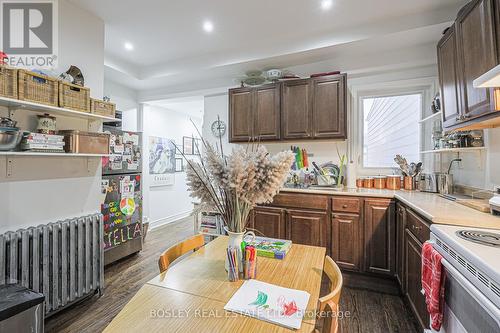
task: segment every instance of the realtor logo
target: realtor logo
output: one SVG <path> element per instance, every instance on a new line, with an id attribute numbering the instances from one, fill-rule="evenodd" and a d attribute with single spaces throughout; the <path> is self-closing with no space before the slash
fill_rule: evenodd
<path id="1" fill-rule="evenodd" d="M 24 1 L 0 0 L 2 21 L 1 28 L 2 45 L 0 50 L 8 54 L 9 57 L 6 63 L 11 66 L 31 68 L 55 68 L 57 46 L 57 4 L 56 0 Z"/>

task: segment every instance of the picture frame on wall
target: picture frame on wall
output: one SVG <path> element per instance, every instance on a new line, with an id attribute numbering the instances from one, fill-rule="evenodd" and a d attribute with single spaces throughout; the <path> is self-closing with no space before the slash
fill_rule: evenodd
<path id="1" fill-rule="evenodd" d="M 150 187 L 164 186 L 173 185 L 175 181 L 174 175 L 176 166 L 176 161 L 175 154 L 176 150 L 174 140 L 166 138 L 150 136 L 149 139 L 149 172 L 151 181 L 150 183 Z"/>
<path id="2" fill-rule="evenodd" d="M 186 155 L 194 155 L 194 149 L 193 138 L 191 137 L 184 136 L 183 139 L 183 154 Z"/>
<path id="3" fill-rule="evenodd" d="M 184 170 L 183 158 L 176 158 L 175 161 L 175 172 L 183 172 Z"/>
<path id="4" fill-rule="evenodd" d="M 199 156 L 201 155 L 201 151 L 200 151 L 202 147 L 202 140 L 198 138 L 194 138 L 193 143 L 193 154 Z"/>

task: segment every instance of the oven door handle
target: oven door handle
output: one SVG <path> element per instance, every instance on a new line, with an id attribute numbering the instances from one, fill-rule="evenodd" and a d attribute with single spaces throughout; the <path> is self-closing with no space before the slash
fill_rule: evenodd
<path id="1" fill-rule="evenodd" d="M 485 310 L 495 319 L 500 327 L 500 309 L 496 306 L 485 296 L 469 281 L 455 268 L 449 263 L 446 259 L 442 258 L 441 263 L 446 268 L 447 274 L 450 274 L 477 302 L 482 305 Z"/>

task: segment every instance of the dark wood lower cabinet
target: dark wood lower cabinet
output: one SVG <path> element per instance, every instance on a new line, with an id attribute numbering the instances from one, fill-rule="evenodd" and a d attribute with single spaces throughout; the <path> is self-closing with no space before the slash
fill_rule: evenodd
<path id="1" fill-rule="evenodd" d="M 283 209 L 270 207 L 258 207 L 253 210 L 251 221 L 250 224 L 250 228 L 255 229 L 258 236 L 264 236 L 266 237 L 283 239 L 286 238 L 285 229 L 285 213 Z"/>
<path id="2" fill-rule="evenodd" d="M 362 223 L 360 215 L 356 214 L 341 214 L 333 213 L 331 220 L 331 253 L 333 260 L 337 263 L 340 268 L 346 269 L 352 271 L 361 271 L 362 256 L 363 254 L 361 243 Z"/>
<path id="3" fill-rule="evenodd" d="M 398 203 L 396 207 L 396 278 L 400 286 L 402 292 L 405 293 L 406 287 L 404 279 L 404 258 L 405 260 L 404 251 L 404 245 L 406 222 L 406 208 L 402 204 Z"/>
<path id="4" fill-rule="evenodd" d="M 333 259 L 346 274 L 356 276 L 349 280 L 351 286 L 365 288 L 375 285 L 378 290 L 397 293 L 399 288 L 409 304 L 422 329 L 429 327 L 429 317 L 426 310 L 425 298 L 421 293 L 421 254 L 422 244 L 430 238 L 430 222 L 402 203 L 390 199 L 318 195 L 288 192 L 277 195 L 272 206 L 264 206 L 255 208 L 249 225 L 268 237 L 290 239 L 293 243 L 325 247 Z"/>
<path id="5" fill-rule="evenodd" d="M 297 210 L 286 210 L 286 229 L 287 239 L 291 239 L 293 243 L 316 246 L 326 246 L 326 227 L 328 217 L 327 212 L 320 212 Z"/>
<path id="6" fill-rule="evenodd" d="M 422 244 L 407 228 L 405 231 L 405 279 L 406 291 L 405 295 L 422 328 L 429 328 L 429 316 L 426 309 L 425 297 L 421 293 L 422 286 L 421 285 L 421 256 Z"/>
<path id="7" fill-rule="evenodd" d="M 364 226 L 365 254 L 365 265 L 364 270 L 367 272 L 393 276 L 395 272 L 395 204 L 392 200 L 376 199 L 365 199 Z"/>

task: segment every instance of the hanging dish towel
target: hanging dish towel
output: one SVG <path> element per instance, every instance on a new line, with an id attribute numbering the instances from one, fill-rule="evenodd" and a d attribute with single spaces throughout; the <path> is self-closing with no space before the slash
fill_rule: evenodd
<path id="1" fill-rule="evenodd" d="M 435 250 L 430 242 L 426 242 L 423 246 L 422 251 L 422 275 L 421 279 L 422 285 L 422 291 L 425 296 L 427 306 L 427 310 L 431 318 L 431 325 L 432 329 L 439 331 L 441 327 L 443 319 L 444 297 L 444 291 L 445 273 L 441 265 L 442 256 Z"/>

